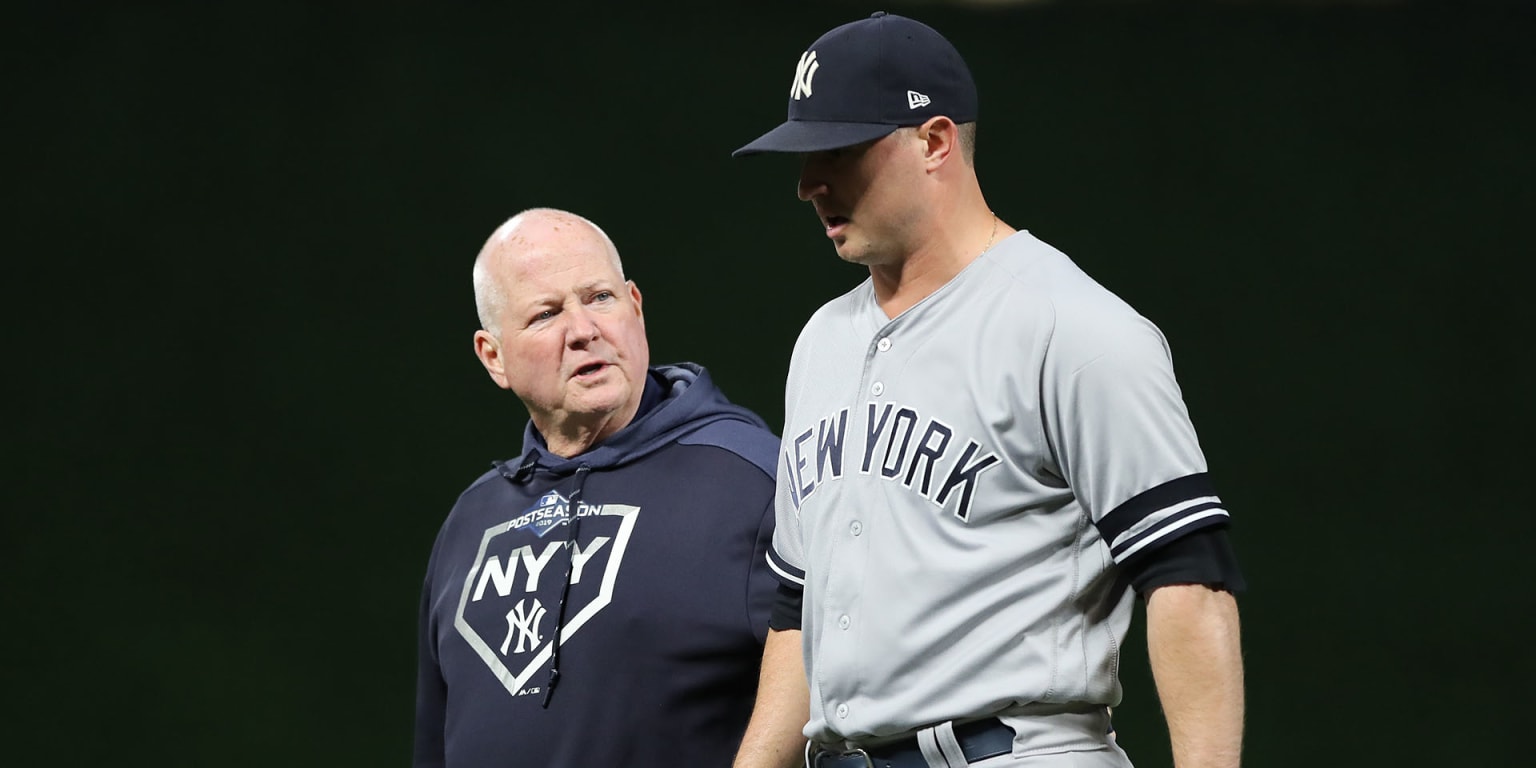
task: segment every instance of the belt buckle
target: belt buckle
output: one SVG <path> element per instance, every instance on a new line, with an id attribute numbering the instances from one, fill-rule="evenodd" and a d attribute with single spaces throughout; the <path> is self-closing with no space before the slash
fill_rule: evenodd
<path id="1" fill-rule="evenodd" d="M 857 755 L 863 758 L 865 768 L 875 768 L 872 759 L 864 749 L 860 748 L 856 748 L 852 750 L 842 752 L 838 757 L 847 757 L 853 755 Z"/>
<path id="2" fill-rule="evenodd" d="M 817 745 L 811 742 L 807 742 L 806 749 L 806 765 L 810 768 L 820 768 L 822 759 L 829 756 L 838 759 L 856 755 L 862 758 L 865 768 L 875 768 L 872 758 L 863 748 L 855 748 L 851 750 L 845 750 L 833 751 Z M 812 759 L 813 750 L 816 755 Z"/>

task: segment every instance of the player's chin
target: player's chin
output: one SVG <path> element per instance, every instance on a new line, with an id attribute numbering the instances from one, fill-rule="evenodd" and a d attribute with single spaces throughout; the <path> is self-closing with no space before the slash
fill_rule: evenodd
<path id="1" fill-rule="evenodd" d="M 835 244 L 835 250 L 839 257 L 846 262 L 863 266 L 867 266 L 873 263 L 867 248 L 860 248 L 845 241 L 845 242 Z"/>

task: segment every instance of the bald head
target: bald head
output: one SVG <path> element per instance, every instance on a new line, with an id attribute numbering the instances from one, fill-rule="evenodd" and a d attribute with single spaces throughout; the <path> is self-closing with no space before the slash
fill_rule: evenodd
<path id="1" fill-rule="evenodd" d="M 498 387 L 513 391 L 528 409 L 532 423 L 554 454 L 567 457 L 579 454 L 626 426 L 637 412 L 647 379 L 649 357 L 640 290 L 624 277 L 616 248 L 602 230 L 580 215 L 549 209 L 533 209 L 516 215 L 493 232 L 477 258 L 473 273 L 477 306 L 483 327 L 473 335 L 476 355 Z"/>
<path id="2" fill-rule="evenodd" d="M 570 242 L 595 241 L 611 260 L 614 269 L 623 280 L 623 268 L 617 249 L 603 230 L 585 217 L 566 211 L 550 208 L 531 208 L 514 215 L 495 230 L 485 243 L 477 257 L 473 269 L 473 281 L 477 312 L 483 329 L 496 336 L 501 332 L 499 320 L 515 271 L 510 263 L 535 251 Z"/>

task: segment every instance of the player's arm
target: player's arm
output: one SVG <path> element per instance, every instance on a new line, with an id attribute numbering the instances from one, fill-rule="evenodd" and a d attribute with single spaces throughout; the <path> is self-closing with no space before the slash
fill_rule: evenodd
<path id="1" fill-rule="evenodd" d="M 1050 376 L 1042 393 L 1047 430 L 1054 430 L 1058 465 L 1088 509 L 1122 574 L 1146 601 L 1149 657 L 1168 726 L 1176 768 L 1235 768 L 1239 765 L 1244 710 L 1243 675 L 1235 598 L 1246 587 L 1227 531 L 1231 519 L 1206 470 L 1206 463 L 1173 370 L 1171 353 L 1160 331 L 1144 318 L 1118 311 L 1112 305 L 1058 307 L 1057 335 L 1045 360 Z"/>
<path id="2" fill-rule="evenodd" d="M 803 759 L 805 740 L 803 729 L 808 719 L 808 693 L 802 658 L 800 629 L 771 630 L 765 645 L 759 684 L 754 710 L 733 766 L 737 768 L 787 768 L 800 764 Z"/>
<path id="3" fill-rule="evenodd" d="M 763 655 L 758 690 L 753 712 L 734 763 L 734 768 L 786 768 L 801 765 L 806 739 L 803 732 L 809 716 L 809 696 L 802 652 L 801 612 L 802 590 L 782 584 L 778 590 Z"/>
<path id="4" fill-rule="evenodd" d="M 1155 588 L 1147 596 L 1146 606 L 1149 658 L 1160 701 L 1165 714 L 1176 768 L 1237 768 L 1240 764 L 1244 711 L 1243 664 L 1241 656 L 1238 609 L 1232 593 L 1202 584 L 1171 584 Z"/>

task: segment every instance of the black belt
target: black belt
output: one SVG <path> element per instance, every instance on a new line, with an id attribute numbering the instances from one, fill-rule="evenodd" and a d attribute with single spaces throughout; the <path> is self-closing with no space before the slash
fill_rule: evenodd
<path id="1" fill-rule="evenodd" d="M 820 748 L 811 750 L 810 768 L 929 768 L 915 736 L 898 742 L 871 748 L 842 752 Z M 953 726 L 953 731 L 968 764 L 1011 752 L 1014 735 L 1013 730 L 994 717 Z"/>

